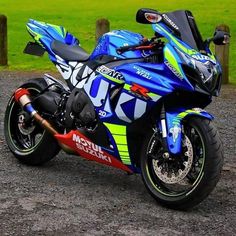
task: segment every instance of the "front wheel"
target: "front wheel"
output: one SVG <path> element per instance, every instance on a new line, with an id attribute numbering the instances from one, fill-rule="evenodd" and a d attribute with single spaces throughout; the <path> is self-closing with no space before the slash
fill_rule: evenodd
<path id="1" fill-rule="evenodd" d="M 184 210 L 192 207 L 196 205 L 206 198 L 214 188 L 219 180 L 223 162 L 223 157 L 222 144 L 216 129 L 209 120 L 199 117 L 192 117 L 184 122 L 183 127 L 182 154 L 177 156 L 172 156 L 163 151 L 162 141 L 158 134 L 150 131 L 143 144 L 141 155 L 141 165 L 142 177 L 145 185 L 152 196 L 161 204 L 170 208 Z"/>

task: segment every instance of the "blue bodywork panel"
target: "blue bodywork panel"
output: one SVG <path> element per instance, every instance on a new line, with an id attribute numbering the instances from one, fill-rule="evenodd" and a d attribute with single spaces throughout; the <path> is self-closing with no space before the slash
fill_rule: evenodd
<path id="1" fill-rule="evenodd" d="M 181 153 L 182 143 L 182 123 L 184 119 L 189 118 L 189 116 L 198 116 L 206 118 L 210 120 L 214 117 L 205 111 L 203 111 L 199 110 L 199 111 L 189 109 L 179 108 L 178 109 L 166 112 L 166 120 L 167 144 L 169 152 L 173 154 L 177 154 Z M 162 130 L 161 124 L 162 123 L 158 122 L 158 127 Z"/>
<path id="2" fill-rule="evenodd" d="M 98 56 L 107 55 L 113 56 L 121 59 L 130 58 L 138 58 L 143 57 L 141 51 L 130 51 L 120 54 L 119 55 L 116 51 L 117 48 L 124 46 L 139 44 L 143 38 L 144 37 L 140 34 L 131 32 L 124 30 L 115 30 L 108 33 L 107 33 L 100 37 L 97 45 L 91 55 L 92 60 L 98 57 Z"/>

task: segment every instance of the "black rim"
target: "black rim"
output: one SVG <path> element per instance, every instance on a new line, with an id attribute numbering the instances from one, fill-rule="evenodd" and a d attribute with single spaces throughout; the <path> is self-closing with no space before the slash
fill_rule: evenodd
<path id="1" fill-rule="evenodd" d="M 191 168 L 186 176 L 177 183 L 166 183 L 159 178 L 156 173 L 154 166 L 155 160 L 159 159 L 158 163 L 161 163 L 166 166 L 165 171 L 171 171 L 175 172 L 174 168 L 181 168 L 181 161 L 184 162 L 184 147 L 182 155 L 176 157 L 172 157 L 172 160 L 168 160 L 165 162 L 160 160 L 163 159 L 163 151 L 161 140 L 157 135 L 153 135 L 149 142 L 146 160 L 146 168 L 147 176 L 155 190 L 156 190 L 163 195 L 174 197 L 187 194 L 191 191 L 198 185 L 199 181 L 202 177 L 204 167 L 205 159 L 205 149 L 203 140 L 198 128 L 194 126 L 189 124 L 185 124 L 184 129 L 184 133 L 190 141 L 192 146 L 193 154 L 193 158 Z M 151 154 L 150 156 L 150 150 L 152 147 Z M 167 168 L 169 165 L 169 169 Z"/>
<path id="2" fill-rule="evenodd" d="M 41 126 L 37 123 L 24 111 L 22 109 L 19 104 L 14 101 L 14 97 L 13 99 L 12 97 L 9 110 L 8 122 L 7 126 L 8 128 L 8 132 L 10 140 L 13 146 L 17 151 L 18 153 L 25 154 L 25 155 L 30 153 L 39 145 L 43 138 L 45 131 Z M 39 92 L 37 89 L 33 88 L 28 88 L 30 92 L 32 100 Z"/>

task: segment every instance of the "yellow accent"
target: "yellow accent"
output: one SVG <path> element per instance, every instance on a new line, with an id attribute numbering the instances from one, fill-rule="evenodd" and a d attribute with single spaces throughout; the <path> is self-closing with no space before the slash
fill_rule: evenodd
<path id="1" fill-rule="evenodd" d="M 123 81 L 112 77 L 106 74 L 102 73 L 99 72 L 102 76 L 110 80 L 120 84 L 125 83 Z"/>
<path id="2" fill-rule="evenodd" d="M 63 27 L 58 26 L 53 24 L 46 24 L 52 27 L 63 37 L 65 36 L 64 33 Z"/>
<path id="3" fill-rule="evenodd" d="M 104 123 L 104 125 L 108 128 L 112 135 L 116 143 L 119 154 L 121 159 L 123 163 L 127 165 L 131 165 L 131 162 L 128 149 L 127 143 L 126 130 L 126 126 L 113 124 L 108 123 Z"/>
<path id="4" fill-rule="evenodd" d="M 120 155 L 124 156 L 128 156 L 129 155 L 128 151 L 120 151 Z"/>
<path id="5" fill-rule="evenodd" d="M 114 134 L 113 136 L 116 141 L 117 144 L 125 144 L 126 142 L 126 136 L 122 135 L 118 135 Z"/>
<path id="6" fill-rule="evenodd" d="M 169 49 L 169 48 L 166 47 L 164 51 L 165 57 L 168 61 L 175 69 L 180 75 L 182 75 L 182 71 L 181 71 L 177 61 L 176 60 L 173 54 L 172 53 Z"/>
<path id="7" fill-rule="evenodd" d="M 127 152 L 128 154 L 128 147 L 125 145 L 119 145 L 118 143 L 117 147 L 120 153 L 121 150 L 123 152 Z"/>
<path id="8" fill-rule="evenodd" d="M 130 90 L 131 86 L 132 85 L 125 84 L 124 87 L 124 89 L 129 90 Z"/>
<path id="9" fill-rule="evenodd" d="M 126 126 L 113 124 L 108 123 L 104 123 L 105 126 L 110 130 L 113 135 L 115 134 L 126 135 Z"/>
<path id="10" fill-rule="evenodd" d="M 196 54 L 197 52 L 197 51 L 193 49 L 189 49 L 185 47 L 174 37 L 166 30 L 161 26 L 157 24 L 156 23 L 156 27 L 163 31 L 169 36 L 173 43 L 175 43 L 177 47 L 178 47 L 184 52 L 190 55 Z"/>

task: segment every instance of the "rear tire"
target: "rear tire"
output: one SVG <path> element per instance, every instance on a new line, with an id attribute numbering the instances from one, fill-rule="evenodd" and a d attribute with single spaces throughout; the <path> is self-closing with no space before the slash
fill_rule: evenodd
<path id="1" fill-rule="evenodd" d="M 45 130 L 37 123 L 29 117 L 27 117 L 27 113 L 23 111 L 19 104 L 15 102 L 13 95 L 9 101 L 6 109 L 4 123 L 4 130 L 6 142 L 10 150 L 18 160 L 25 164 L 32 165 L 40 165 L 50 160 L 60 152 L 60 148 L 57 142 L 53 136 Z M 39 78 L 30 80 L 22 85 L 21 88 L 27 88 L 30 92 L 32 99 L 39 93 L 44 90 L 48 86 L 43 78 Z M 34 108 L 40 112 L 40 108 L 36 107 Z"/>
<path id="2" fill-rule="evenodd" d="M 143 144 L 141 155 L 141 169 L 143 181 L 150 194 L 160 203 L 165 206 L 170 208 L 184 210 L 192 207 L 198 204 L 209 195 L 216 185 L 219 179 L 223 163 L 223 155 L 222 144 L 216 129 L 212 124 L 210 120 L 200 117 L 192 117 L 184 123 L 185 134 L 190 141 L 192 146 L 191 150 L 193 150 L 193 160 L 191 166 L 191 168 L 186 176 L 177 183 L 168 183 L 163 177 L 162 180 L 158 177 L 162 172 L 157 173 L 154 165 L 156 158 L 158 159 L 157 155 L 152 159 L 148 153 L 151 147 L 153 149 L 153 144 L 154 136 L 153 131 L 149 132 Z M 170 170 L 171 176 L 172 177 L 173 170 Z M 160 158 L 161 159 L 163 155 L 161 153 Z M 174 173 L 178 175 L 178 171 Z M 172 157 L 172 163 L 174 161 Z M 170 165 L 172 168 L 173 164 Z M 158 148 L 160 151 L 160 146 Z"/>

